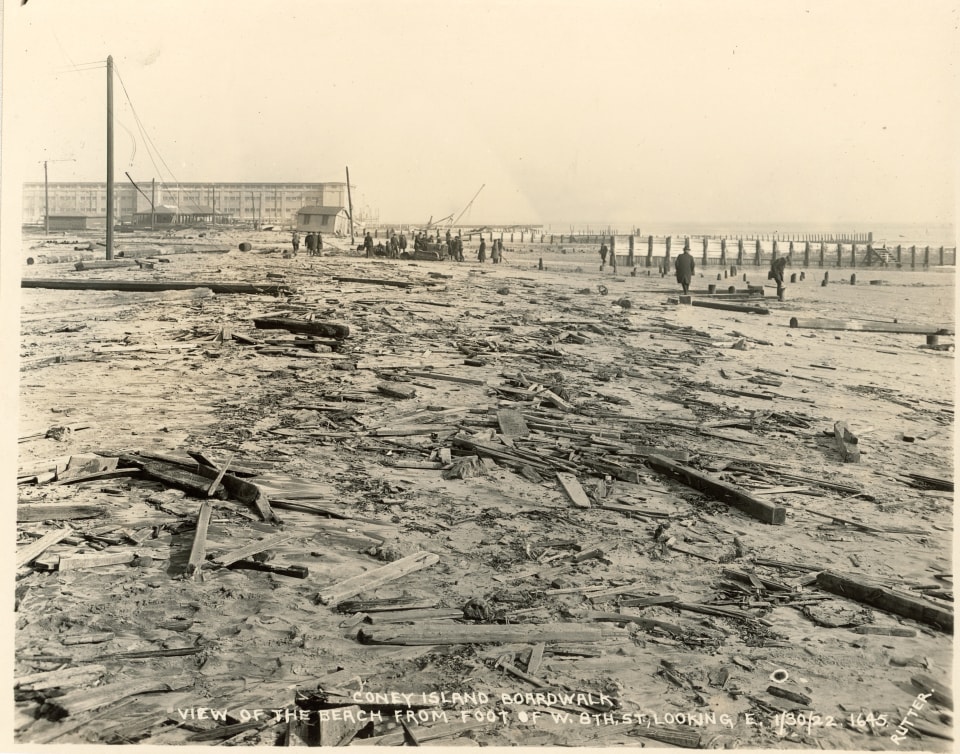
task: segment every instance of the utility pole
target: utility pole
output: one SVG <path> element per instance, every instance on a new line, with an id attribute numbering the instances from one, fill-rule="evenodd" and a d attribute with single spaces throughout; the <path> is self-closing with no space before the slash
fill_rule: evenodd
<path id="1" fill-rule="evenodd" d="M 45 204 L 44 215 L 45 235 L 49 235 L 49 199 L 48 176 L 48 162 L 60 162 L 75 161 L 75 158 L 66 158 L 64 159 L 43 160 L 44 170 Z"/>
<path id="2" fill-rule="evenodd" d="M 346 168 L 346 177 L 348 198 L 349 220 L 350 224 L 351 244 L 353 244 L 355 239 L 354 234 L 353 214 L 352 205 L 352 200 L 350 187 L 349 170 L 348 165 Z"/>
<path id="3" fill-rule="evenodd" d="M 113 57 L 108 55 L 107 62 L 107 181 L 106 260 L 113 260 L 114 202 L 114 172 L 113 147 Z"/>
<path id="4" fill-rule="evenodd" d="M 156 222 L 155 213 L 156 182 L 155 178 L 152 178 L 151 189 L 151 229 L 155 229 Z"/>

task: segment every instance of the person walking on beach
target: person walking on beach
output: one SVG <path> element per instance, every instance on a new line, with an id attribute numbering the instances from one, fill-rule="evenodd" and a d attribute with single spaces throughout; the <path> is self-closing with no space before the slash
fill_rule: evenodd
<path id="1" fill-rule="evenodd" d="M 784 294 L 784 273 L 787 262 L 787 257 L 778 257 L 772 261 L 770 270 L 768 274 L 768 279 L 773 279 L 777 286 L 777 293 L 778 299 L 783 300 Z"/>
<path id="2" fill-rule="evenodd" d="M 407 240 L 405 234 L 401 232 L 398 243 L 399 243 L 399 249 L 401 254 L 404 254 L 406 252 L 407 244 Z"/>
<path id="3" fill-rule="evenodd" d="M 316 249 L 316 236 L 311 232 L 305 236 L 305 243 L 307 251 L 309 256 L 314 256 Z"/>
<path id="4" fill-rule="evenodd" d="M 300 236 L 298 231 L 294 230 L 292 233 L 292 243 L 294 255 L 298 252 L 300 244 Z"/>
<path id="5" fill-rule="evenodd" d="M 481 264 L 485 262 L 486 258 L 486 244 L 482 237 L 481 238 L 477 258 Z"/>
<path id="6" fill-rule="evenodd" d="M 500 260 L 499 240 L 494 240 L 492 243 L 491 256 L 491 260 L 493 264 L 498 264 Z"/>
<path id="7" fill-rule="evenodd" d="M 455 256 L 458 262 L 464 262 L 463 246 L 463 242 L 462 237 L 458 234 L 454 240 Z"/>
<path id="8" fill-rule="evenodd" d="M 364 238 L 363 247 L 365 251 L 367 257 L 373 257 L 373 250 L 374 246 L 372 237 L 369 231 L 367 231 Z"/>
<path id="9" fill-rule="evenodd" d="M 606 263 L 607 253 L 608 255 L 608 249 L 605 243 L 602 243 L 599 252 L 601 259 L 601 263 L 600 270 L 602 271 Z"/>
<path id="10" fill-rule="evenodd" d="M 675 261 L 676 280 L 682 287 L 684 296 L 688 294 L 690 285 L 695 269 L 695 262 L 689 248 L 685 246 L 682 252 Z"/>

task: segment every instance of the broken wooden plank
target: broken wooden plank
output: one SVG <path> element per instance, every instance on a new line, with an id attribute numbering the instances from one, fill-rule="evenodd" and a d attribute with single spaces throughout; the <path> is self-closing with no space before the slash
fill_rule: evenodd
<path id="1" fill-rule="evenodd" d="M 206 544 L 207 533 L 213 509 L 213 503 L 205 499 L 201 504 L 198 514 L 194 538 L 189 559 L 186 568 L 186 574 L 188 578 L 193 578 L 198 574 L 205 560 Z"/>
<path id="2" fill-rule="evenodd" d="M 204 476 L 199 472 L 206 467 L 198 465 L 192 472 L 180 466 L 160 461 L 147 461 L 132 455 L 121 454 L 121 460 L 125 463 L 139 464 L 146 475 L 166 485 L 181 489 L 196 497 L 203 498 L 208 497 L 209 481 L 210 477 Z M 215 496 L 221 499 L 227 499 L 227 492 L 223 485 L 216 490 Z M 216 471 L 211 470 L 212 475 L 216 476 Z"/>
<path id="3" fill-rule="evenodd" d="M 257 317 L 253 319 L 256 329 L 283 329 L 291 332 L 340 339 L 348 338 L 350 334 L 349 326 L 335 323 L 301 320 L 278 317 Z"/>
<path id="4" fill-rule="evenodd" d="M 106 471 L 94 472 L 72 476 L 67 478 L 59 478 L 50 486 L 59 486 L 72 484 L 89 481 L 129 477 L 137 476 L 141 474 L 141 468 L 132 467 L 130 468 L 118 468 Z"/>
<path id="5" fill-rule="evenodd" d="M 424 608 L 420 609 L 405 609 L 376 612 L 368 616 L 368 622 L 374 624 L 408 622 L 414 622 L 426 620 L 455 619 L 463 619 L 464 614 L 462 609 L 450 608 Z"/>
<path id="6" fill-rule="evenodd" d="M 399 383 L 379 383 L 377 386 L 377 391 L 387 396 L 402 399 L 413 399 L 417 394 L 415 388 Z"/>
<path id="7" fill-rule="evenodd" d="M 937 681 L 928 675 L 922 674 L 918 674 L 911 677 L 911 684 L 922 691 L 932 694 L 932 698 L 934 702 L 950 709 L 953 709 L 952 690 L 949 686 Z"/>
<path id="8" fill-rule="evenodd" d="M 114 259 L 112 260 L 83 260 L 77 261 L 74 265 L 76 271 L 85 271 L 128 267 L 132 267 L 138 264 L 137 260 Z"/>
<path id="9" fill-rule="evenodd" d="M 600 611 L 588 611 L 582 616 L 597 621 L 621 623 L 634 623 L 645 629 L 655 629 L 660 630 L 675 636 L 681 636 L 685 634 L 685 629 L 678 625 L 644 617 L 621 613 Z"/>
<path id="10" fill-rule="evenodd" d="M 891 589 L 865 577 L 843 574 L 833 571 L 823 571 L 817 576 L 816 586 L 824 590 L 882 610 L 928 624 L 947 632 L 953 632 L 953 611 L 923 599 Z"/>
<path id="11" fill-rule="evenodd" d="M 723 310 L 735 312 L 767 315 L 771 312 L 768 308 L 752 305 L 745 305 L 731 304 L 710 300 L 697 300 L 695 299 L 691 301 L 692 306 Z"/>
<path id="12" fill-rule="evenodd" d="M 924 325 L 894 322 L 882 322 L 863 320 L 842 320 L 822 318 L 802 318 L 792 317 L 790 321 L 790 328 L 796 328 L 830 330 L 844 330 L 889 333 L 916 334 L 928 335 L 939 334 L 954 334 L 954 328 L 953 324 L 929 325 Z"/>
<path id="13" fill-rule="evenodd" d="M 59 697 L 47 699 L 41 709 L 42 713 L 51 719 L 56 720 L 115 704 L 128 697 L 148 693 L 180 690 L 192 687 L 194 680 L 190 675 L 162 680 L 140 677 L 96 687 L 81 688 Z"/>
<path id="14" fill-rule="evenodd" d="M 540 668 L 542 663 L 545 646 L 545 642 L 538 642 L 531 650 L 530 656 L 527 661 L 526 672 L 535 676 Z"/>
<path id="15" fill-rule="evenodd" d="M 333 279 L 339 282 L 346 282 L 387 286 L 394 287 L 409 288 L 413 287 L 414 283 L 407 281 L 394 280 L 370 278 L 339 276 L 334 276 Z"/>
<path id="16" fill-rule="evenodd" d="M 497 411 L 497 420 L 502 436 L 512 439 L 528 437 L 530 430 L 521 412 L 514 409 L 501 409 Z"/>
<path id="17" fill-rule="evenodd" d="M 482 385 L 487 384 L 485 380 L 475 378 L 463 377 L 426 371 L 406 371 L 406 377 L 428 379 L 473 385 Z"/>
<path id="18" fill-rule="evenodd" d="M 136 556 L 134 552 L 80 554 L 80 555 L 60 556 L 58 570 L 65 571 L 86 568 L 132 563 Z"/>
<path id="19" fill-rule="evenodd" d="M 375 644 L 422 645 L 435 645 L 498 643 L 525 643 L 558 641 L 583 642 L 601 641 L 605 635 L 600 628 L 578 623 L 549 623 L 538 624 L 497 625 L 493 624 L 463 625 L 422 624 L 413 628 L 401 628 L 390 626 L 361 628 L 358 639 L 366 643 Z"/>
<path id="20" fill-rule="evenodd" d="M 229 466 L 235 455 L 235 453 L 230 455 L 230 458 L 220 469 L 217 475 L 210 484 L 207 490 L 207 496 L 209 497 L 213 496 L 216 490 L 220 484 Z"/>
<path id="21" fill-rule="evenodd" d="M 132 292 L 154 292 L 206 288 L 217 294 L 262 294 L 276 296 L 293 290 L 288 286 L 274 283 L 255 284 L 247 283 L 235 283 L 216 281 L 167 281 L 87 279 L 57 279 L 23 278 L 21 282 L 21 288 L 36 288 L 70 290 L 121 291 Z"/>
<path id="22" fill-rule="evenodd" d="M 339 603 L 336 607 L 339 612 L 346 613 L 367 613 L 413 609 L 425 609 L 435 607 L 438 602 L 437 598 L 423 598 L 401 597 L 399 598 L 383 598 L 379 599 L 346 601 Z"/>
<path id="23" fill-rule="evenodd" d="M 257 540 L 257 541 L 215 557 L 212 562 L 215 566 L 225 567 L 240 560 L 248 558 L 255 554 L 259 553 L 276 546 L 293 538 L 295 534 L 291 533 L 283 532 Z"/>
<path id="24" fill-rule="evenodd" d="M 106 671 L 105 666 L 93 664 L 80 667 L 65 668 L 28 674 L 14 679 L 14 687 L 26 691 L 44 691 L 50 689 L 76 687 L 91 683 L 99 679 Z"/>
<path id="25" fill-rule="evenodd" d="M 326 605 L 339 601 L 389 582 L 408 574 L 430 566 L 440 561 L 438 555 L 426 552 L 419 552 L 383 566 L 326 587 L 318 596 L 319 602 Z"/>
<path id="26" fill-rule="evenodd" d="M 663 604 L 669 604 L 675 602 L 679 599 L 677 595 L 664 595 L 660 596 L 653 596 L 622 599 L 619 603 L 621 607 L 644 607 Z"/>
<path id="27" fill-rule="evenodd" d="M 256 484 L 228 473 L 223 473 L 221 481 L 221 485 L 231 497 L 239 501 L 252 506 L 256 509 L 262 520 L 268 523 L 279 524 L 281 520 L 272 509 L 268 495 Z M 197 475 L 207 480 L 217 476 L 218 472 L 214 469 L 207 466 L 199 465 L 196 470 Z M 201 497 L 206 496 L 206 492 Z"/>
<path id="28" fill-rule="evenodd" d="M 857 436 L 852 433 L 845 422 L 839 421 L 834 424 L 834 431 L 835 443 L 844 463 L 858 463 L 860 460 L 860 453 Z"/>
<path id="29" fill-rule="evenodd" d="M 18 548 L 15 557 L 15 567 L 19 568 L 28 564 L 50 547 L 56 544 L 74 532 L 69 528 L 51 530 L 35 541 L 27 545 Z"/>
<path id="30" fill-rule="evenodd" d="M 781 525 L 785 523 L 786 509 L 782 506 L 760 498 L 738 487 L 706 474 L 699 472 L 656 454 L 648 456 L 647 463 L 654 469 L 672 475 L 689 486 L 711 495 L 738 508 L 752 517 L 769 524 Z"/>
<path id="31" fill-rule="evenodd" d="M 573 474 L 565 472 L 556 472 L 556 477 L 570 500 L 574 505 L 580 508 L 590 508 L 591 504 L 590 500 L 577 479 Z"/>
<path id="32" fill-rule="evenodd" d="M 425 435 L 427 436 L 438 433 L 451 432 L 456 429 L 450 425 L 438 424 L 428 424 L 426 425 L 418 425 L 389 427 L 385 427 L 372 430 L 371 435 L 377 437 L 399 437 Z"/>
<path id="33" fill-rule="evenodd" d="M 17 523 L 63 520 L 69 520 L 93 518 L 104 515 L 106 511 L 106 506 L 94 505 L 83 505 L 52 503 L 41 503 L 37 504 L 26 504 L 17 506 Z"/>

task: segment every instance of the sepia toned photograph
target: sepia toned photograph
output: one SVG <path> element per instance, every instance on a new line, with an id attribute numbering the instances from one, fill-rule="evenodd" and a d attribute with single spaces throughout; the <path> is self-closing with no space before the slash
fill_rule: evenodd
<path id="1" fill-rule="evenodd" d="M 3 637 L 10 678 L 1 751 L 61 751 L 65 747 L 514 747 L 952 752 L 953 748 L 954 427 L 960 4 L 953 2 L 462 0 L 200 0 L 7 0 L 1 6 L 0 215 L 6 523 L 13 539 Z"/>

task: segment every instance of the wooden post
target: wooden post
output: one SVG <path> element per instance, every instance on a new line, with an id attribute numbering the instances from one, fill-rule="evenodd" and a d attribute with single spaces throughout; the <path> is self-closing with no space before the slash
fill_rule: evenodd
<path id="1" fill-rule="evenodd" d="M 842 243 L 837 243 L 837 268 L 842 268 L 842 254 L 843 252 Z"/>
<path id="2" fill-rule="evenodd" d="M 702 240 L 702 265 L 705 266 L 707 265 L 708 253 L 708 237 L 704 236 Z"/>
<path id="3" fill-rule="evenodd" d="M 755 244 L 755 266 L 760 266 L 762 257 L 761 242 L 759 238 L 757 238 Z"/>
<path id="4" fill-rule="evenodd" d="M 825 266 L 825 243 L 822 241 L 820 241 L 819 246 L 819 267 L 822 268 Z"/>
<path id="5" fill-rule="evenodd" d="M 943 266 L 944 264 L 944 246 L 939 247 L 939 266 Z"/>
<path id="6" fill-rule="evenodd" d="M 856 267 L 856 260 L 857 244 L 852 242 L 851 247 L 851 267 L 854 268 Z"/>
<path id="7" fill-rule="evenodd" d="M 915 269 L 916 263 L 916 246 L 912 244 L 911 249 L 911 270 Z"/>
<path id="8" fill-rule="evenodd" d="M 804 248 L 804 266 L 807 267 L 809 266 L 810 252 L 810 242 L 806 240 Z"/>
<path id="9" fill-rule="evenodd" d="M 774 239 L 772 246 L 772 259 L 774 260 L 778 258 L 779 254 L 778 243 L 777 239 Z"/>
<path id="10" fill-rule="evenodd" d="M 672 237 L 667 235 L 666 240 L 666 247 L 664 263 L 665 272 L 669 272 L 671 252 Z"/>
<path id="11" fill-rule="evenodd" d="M 902 245 L 898 244 L 896 248 L 896 261 L 898 269 L 902 265 Z"/>
<path id="12" fill-rule="evenodd" d="M 45 179 L 44 183 L 45 191 L 45 209 L 44 213 L 45 223 L 45 235 L 49 235 L 49 202 L 48 179 L 48 161 L 44 160 L 44 175 Z"/>
<path id="13" fill-rule="evenodd" d="M 648 234 L 647 243 L 647 266 L 648 268 L 652 267 L 653 249 L 653 236 Z"/>
<path id="14" fill-rule="evenodd" d="M 930 246 L 929 245 L 925 247 L 924 256 L 924 260 L 923 265 L 925 269 L 929 267 Z"/>
<path id="15" fill-rule="evenodd" d="M 721 243 L 720 262 L 721 266 L 726 267 L 727 263 L 726 246 L 726 238 L 722 238 Z"/>
<path id="16" fill-rule="evenodd" d="M 107 158 L 106 197 L 107 201 L 106 212 L 106 260 L 113 260 L 114 204 L 114 163 L 113 150 L 114 144 L 113 121 L 113 61 L 112 56 L 108 56 L 107 61 Z"/>
<path id="17" fill-rule="evenodd" d="M 633 234 L 631 234 L 628 239 L 628 266 L 632 267 L 635 266 L 635 238 Z M 942 266 L 943 253 L 943 249 L 941 246 L 941 264 Z"/>
<path id="18" fill-rule="evenodd" d="M 744 255 L 744 246 L 742 238 L 738 238 L 738 242 L 737 265 L 742 267 Z"/>

